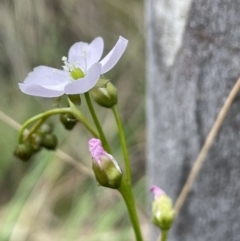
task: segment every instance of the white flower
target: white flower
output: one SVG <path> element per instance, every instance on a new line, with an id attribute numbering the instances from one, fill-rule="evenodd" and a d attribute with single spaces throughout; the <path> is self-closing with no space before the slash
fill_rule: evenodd
<path id="1" fill-rule="evenodd" d="M 117 42 L 111 51 L 99 62 L 103 52 L 104 43 L 102 38 L 100 37 L 95 38 L 90 44 L 83 42 L 78 42 L 72 45 L 68 53 L 68 58 L 64 57 L 61 59 L 64 63 L 63 70 L 56 69 L 45 66 L 39 66 L 34 68 L 33 72 L 30 72 L 23 83 L 19 83 L 19 87 L 22 92 L 29 95 L 44 97 L 57 97 L 66 94 L 80 94 L 88 91 L 95 86 L 101 74 L 104 74 L 114 67 L 121 57 L 127 46 L 128 40 L 120 36 Z"/>

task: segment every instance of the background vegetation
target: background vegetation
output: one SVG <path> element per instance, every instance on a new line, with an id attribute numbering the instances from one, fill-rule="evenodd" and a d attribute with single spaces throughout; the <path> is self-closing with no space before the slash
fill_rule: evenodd
<path id="1" fill-rule="evenodd" d="M 102 36 L 105 41 L 105 54 L 109 51 L 117 40 L 120 34 L 129 40 L 129 46 L 121 60 L 113 70 L 106 75 L 117 87 L 119 95 L 119 106 L 125 126 L 127 141 L 131 155 L 135 192 L 140 216 L 145 236 L 147 236 L 148 219 L 145 211 L 145 197 L 146 193 L 144 169 L 145 128 L 144 121 L 144 57 L 143 4 L 141 0 L 58 0 L 33 0 L 0 0 L 0 7 L 0 151 L 0 237 L 1 241 L 11 241 L 86 240 L 90 241 L 113 240 L 134 240 L 133 235 L 124 205 L 117 192 L 98 187 L 92 177 L 91 166 L 91 158 L 87 150 L 87 141 L 91 136 L 79 125 L 70 132 L 65 131 L 59 122 L 57 117 L 51 119 L 55 126 L 55 132 L 59 138 L 59 148 L 69 155 L 44 151 L 34 157 L 27 163 L 23 163 L 13 156 L 13 151 L 17 143 L 16 123 L 7 119 L 5 115 L 11 116 L 16 122 L 22 123 L 32 116 L 53 107 L 53 100 L 28 96 L 20 92 L 17 83 L 22 82 L 34 66 L 45 65 L 58 68 L 62 65 L 61 57 L 67 54 L 69 47 L 77 41 L 84 41 L 89 42 L 97 36 Z M 114 151 L 114 155 L 118 161 L 122 163 L 121 151 L 115 123 L 111 112 L 96 106 L 104 129 Z M 90 117 L 83 100 L 81 109 Z M 77 160 L 80 165 L 73 165 L 73 159 Z"/>

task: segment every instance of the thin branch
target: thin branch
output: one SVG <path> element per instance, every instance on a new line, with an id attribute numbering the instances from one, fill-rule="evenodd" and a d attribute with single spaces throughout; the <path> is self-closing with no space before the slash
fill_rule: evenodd
<path id="1" fill-rule="evenodd" d="M 209 150 L 212 145 L 219 130 L 232 104 L 240 89 L 240 78 L 239 78 L 232 89 L 217 117 L 217 118 L 211 129 L 203 146 L 193 166 L 185 184 L 183 187 L 181 192 L 176 201 L 175 206 L 176 215 L 178 215 L 183 205 L 192 186 L 204 162 Z"/>

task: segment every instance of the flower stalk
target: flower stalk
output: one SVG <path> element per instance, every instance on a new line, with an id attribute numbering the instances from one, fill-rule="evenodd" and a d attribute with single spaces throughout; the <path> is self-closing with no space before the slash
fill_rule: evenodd
<path id="1" fill-rule="evenodd" d="M 83 95 L 85 95 L 85 98 L 90 112 L 97 129 L 101 140 L 104 148 L 108 153 L 111 153 L 111 149 L 106 138 L 99 121 L 95 111 L 92 103 L 91 100 L 89 93 L 90 92 L 87 92 Z"/>
<path id="2" fill-rule="evenodd" d="M 119 133 L 121 145 L 123 153 L 125 166 L 126 176 L 126 180 L 131 186 L 131 172 L 130 161 L 129 157 L 126 143 L 125 138 L 125 137 L 121 120 L 119 112 L 117 107 L 116 105 L 112 107 L 112 109 L 117 125 Z"/>
<path id="3" fill-rule="evenodd" d="M 161 241 L 167 241 L 168 234 L 168 230 L 162 230 L 161 235 Z"/>
<path id="4" fill-rule="evenodd" d="M 50 110 L 37 115 L 27 120 L 22 126 L 19 132 L 19 143 L 23 143 L 24 139 L 24 135 L 23 135 L 26 128 L 31 124 L 37 121 L 38 121 L 34 127 L 32 129 L 25 139 L 25 140 L 28 139 L 29 134 L 33 133 L 43 122 L 45 120 L 49 117 L 53 115 L 60 114 L 69 113 L 75 116 L 76 119 L 80 122 L 91 132 L 94 137 L 98 138 L 99 136 L 95 129 L 86 117 L 72 104 L 70 108 L 59 108 Z"/>
<path id="5" fill-rule="evenodd" d="M 134 230 L 135 236 L 137 241 L 143 241 L 140 225 L 137 213 L 134 198 L 131 186 L 127 183 L 125 179 L 123 177 L 121 185 L 118 190 L 121 194 L 124 200 L 127 207 L 131 222 Z"/>

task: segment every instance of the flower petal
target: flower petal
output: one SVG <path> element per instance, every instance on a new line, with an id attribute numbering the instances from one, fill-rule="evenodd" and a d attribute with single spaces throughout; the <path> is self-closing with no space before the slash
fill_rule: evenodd
<path id="1" fill-rule="evenodd" d="M 85 71 L 91 67 L 91 66 L 99 61 L 102 55 L 103 51 L 104 43 L 102 38 L 100 37 L 96 37 L 90 44 L 83 42 L 78 42 L 72 45 L 69 51 L 68 55 L 68 59 L 70 63 L 76 64 L 84 71 Z M 86 65 L 85 67 L 85 63 L 86 61 Z"/>
<path id="2" fill-rule="evenodd" d="M 19 87 L 22 92 L 26 94 L 36 96 L 43 97 L 47 97 L 51 98 L 52 97 L 56 97 L 60 96 L 64 94 L 64 91 L 62 90 L 53 89 L 49 89 L 39 85 L 33 84 L 25 84 L 19 83 Z"/>
<path id="3" fill-rule="evenodd" d="M 101 57 L 103 52 L 104 44 L 103 39 L 101 37 L 97 37 L 91 42 L 86 50 L 87 66 L 88 70 L 93 64 L 98 63 Z"/>
<path id="4" fill-rule="evenodd" d="M 65 84 L 69 82 L 69 74 L 66 72 L 62 70 L 60 70 L 45 66 L 39 66 L 35 68 L 34 67 L 33 72 L 30 72 L 27 77 L 24 81 L 25 84 L 35 84 L 41 86 L 46 86 L 44 87 L 58 85 L 65 83 Z"/>
<path id="5" fill-rule="evenodd" d="M 96 63 L 89 69 L 87 74 L 85 77 L 73 82 L 66 85 L 65 88 L 65 93 L 68 94 L 79 94 L 87 92 L 89 90 L 94 87 L 98 80 L 100 76 L 101 72 L 101 65 L 98 63 Z"/>
<path id="6" fill-rule="evenodd" d="M 161 196 L 165 194 L 165 192 L 157 186 L 155 185 L 153 185 L 150 189 L 151 192 L 153 193 L 154 197 L 155 200 L 159 198 Z"/>
<path id="7" fill-rule="evenodd" d="M 68 54 L 68 60 L 70 63 L 77 64 L 79 68 L 81 68 L 84 72 L 85 68 L 85 61 L 84 56 L 85 52 L 89 45 L 88 43 L 82 42 L 78 42 L 74 44 L 70 47 Z"/>
<path id="8" fill-rule="evenodd" d="M 103 74 L 107 72 L 114 67 L 121 57 L 125 50 L 127 46 L 128 42 L 128 40 L 120 36 L 117 42 L 113 48 L 100 62 L 102 65 L 102 69 L 101 74 Z"/>

